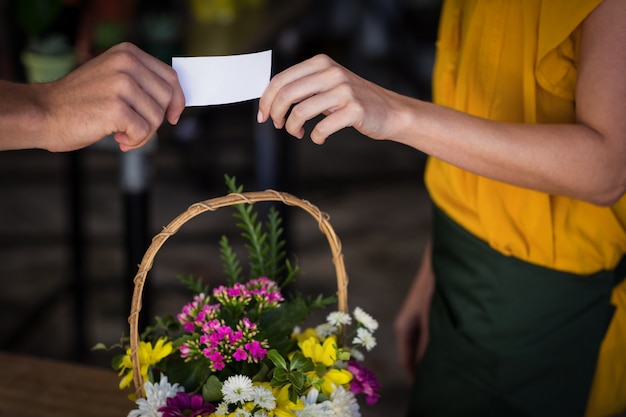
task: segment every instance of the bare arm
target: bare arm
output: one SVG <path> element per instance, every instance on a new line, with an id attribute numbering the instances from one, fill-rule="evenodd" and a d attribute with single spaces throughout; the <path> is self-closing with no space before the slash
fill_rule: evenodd
<path id="1" fill-rule="evenodd" d="M 166 118 L 171 123 L 176 123 L 186 103 L 175 70 L 131 44 L 123 43 L 112 48 L 81 66 L 66 76 L 54 82 L 34 84 L 17 84 L 0 80 L 0 150 L 36 148 L 58 151 L 76 150 L 89 145 L 112 133 L 123 152 L 144 145 Z"/>
<path id="2" fill-rule="evenodd" d="M 577 124 L 543 125 L 515 124 L 490 121 L 400 95 L 362 79 L 324 56 L 318 56 L 297 65 L 275 76 L 261 99 L 259 121 L 272 117 L 277 128 L 285 127 L 294 137 L 303 137 L 303 123 L 321 113 L 327 116 L 315 126 L 310 138 L 317 143 L 323 143 L 329 135 L 349 125 L 373 139 L 393 140 L 408 145 L 470 171 L 490 178 L 556 195 L 565 195 L 602 205 L 614 203 L 626 190 L 626 118 L 623 105 L 626 98 L 626 80 L 622 70 L 626 65 L 626 28 L 622 23 L 626 17 L 626 4 L 620 0 L 606 0 L 584 21 L 577 91 Z M 296 104 L 286 120 L 285 116 L 292 104 Z"/>

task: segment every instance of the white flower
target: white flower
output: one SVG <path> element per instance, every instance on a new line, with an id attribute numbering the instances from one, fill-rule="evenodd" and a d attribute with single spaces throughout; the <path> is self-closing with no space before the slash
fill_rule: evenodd
<path id="1" fill-rule="evenodd" d="M 235 375 L 228 378 L 224 383 L 222 387 L 222 392 L 224 397 L 224 401 L 229 404 L 243 403 L 248 401 L 252 401 L 254 393 L 252 381 L 249 377 L 242 375 Z"/>
<path id="2" fill-rule="evenodd" d="M 351 358 L 352 358 L 360 362 L 364 361 L 365 357 L 365 356 L 360 350 L 353 348 L 351 349 L 350 350 Z"/>
<path id="3" fill-rule="evenodd" d="M 136 400 L 138 408 L 129 412 L 128 417 L 161 417 L 163 413 L 158 411 L 159 408 L 165 406 L 168 398 L 174 397 L 179 392 L 185 390 L 177 384 L 170 384 L 168 381 L 167 376 L 162 376 L 161 380 L 157 383 L 146 381 L 144 385 L 144 389 L 146 393 L 146 398 L 140 398 Z"/>
<path id="4" fill-rule="evenodd" d="M 264 410 L 256 410 L 258 411 L 254 412 L 254 417 L 269 417 L 269 414 Z"/>
<path id="5" fill-rule="evenodd" d="M 309 392 L 306 396 L 300 397 L 304 405 L 302 409 L 293 411 L 297 417 L 334 417 L 332 405 L 330 401 L 324 401 L 320 403 L 317 403 L 319 394 L 318 390 L 312 387 Z"/>
<path id="6" fill-rule="evenodd" d="M 357 322 L 361 323 L 366 329 L 373 333 L 374 331 L 378 329 L 379 324 L 374 318 L 359 307 L 356 307 L 353 313 L 355 318 Z"/>
<path id="7" fill-rule="evenodd" d="M 253 401 L 255 405 L 260 407 L 266 410 L 270 411 L 276 408 L 276 400 L 271 390 L 261 386 L 257 386 L 253 388 Z"/>
<path id="8" fill-rule="evenodd" d="M 234 415 L 234 417 L 251 417 L 251 412 L 245 409 L 239 408 L 233 413 Z"/>
<path id="9" fill-rule="evenodd" d="M 347 314 L 343 312 L 337 311 L 328 314 L 327 318 L 327 322 L 332 325 L 335 326 L 347 325 L 351 324 L 351 317 Z"/>
<path id="10" fill-rule="evenodd" d="M 358 403 L 353 393 L 349 390 L 345 390 L 342 386 L 338 386 L 332 393 L 330 399 L 334 417 L 361 417 Z"/>
<path id="11" fill-rule="evenodd" d="M 214 412 L 216 416 L 225 416 L 229 414 L 229 410 L 228 405 L 225 401 L 223 401 L 219 403 Z"/>
<path id="12" fill-rule="evenodd" d="M 352 343 L 358 345 L 363 345 L 368 352 L 376 346 L 376 339 L 371 332 L 364 328 L 357 329 L 357 334 Z"/>
<path id="13" fill-rule="evenodd" d="M 316 333 L 318 334 L 320 338 L 324 339 L 331 335 L 332 334 L 336 333 L 338 330 L 337 326 L 333 325 L 329 323 L 325 323 L 318 325 L 315 329 Z"/>

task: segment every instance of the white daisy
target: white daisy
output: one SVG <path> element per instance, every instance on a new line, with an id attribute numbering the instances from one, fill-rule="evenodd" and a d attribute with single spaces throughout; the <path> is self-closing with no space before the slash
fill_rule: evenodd
<path id="1" fill-rule="evenodd" d="M 368 329 L 362 328 L 357 329 L 357 334 L 352 343 L 358 345 L 363 345 L 367 351 L 372 350 L 376 345 L 376 339 Z"/>
<path id="2" fill-rule="evenodd" d="M 304 405 L 302 409 L 293 411 L 297 417 L 333 417 L 333 410 L 332 405 L 330 401 L 324 401 L 320 403 L 316 402 L 318 401 L 319 392 L 316 388 L 312 388 L 306 396 L 302 396 L 301 399 Z"/>
<path id="3" fill-rule="evenodd" d="M 222 387 L 222 393 L 225 402 L 231 404 L 242 403 L 253 400 L 254 393 L 252 381 L 249 377 L 242 375 L 235 375 L 228 378 L 224 383 Z"/>
<path id="4" fill-rule="evenodd" d="M 255 405 L 269 411 L 273 410 L 276 406 L 276 400 L 271 390 L 261 386 L 257 386 L 253 388 L 253 401 Z"/>
<path id="5" fill-rule="evenodd" d="M 234 417 L 250 417 L 252 416 L 251 412 L 245 409 L 239 408 L 233 413 Z"/>
<path id="6" fill-rule="evenodd" d="M 219 417 L 226 416 L 230 413 L 229 410 L 228 404 L 224 401 L 223 401 L 218 404 L 218 405 L 215 410 L 214 414 Z"/>
<path id="7" fill-rule="evenodd" d="M 348 314 L 343 312 L 337 311 L 328 314 L 327 318 L 327 322 L 332 325 L 335 326 L 347 325 L 351 324 L 352 319 L 351 318 Z"/>
<path id="8" fill-rule="evenodd" d="M 258 410 L 253 413 L 254 417 L 269 417 L 269 414 L 264 410 Z"/>
<path id="9" fill-rule="evenodd" d="M 373 332 L 378 329 L 379 324 L 372 316 L 359 307 L 356 307 L 353 313 L 356 321 L 360 323 L 371 332 Z"/>
<path id="10" fill-rule="evenodd" d="M 128 417 L 161 417 L 163 413 L 158 411 L 159 408 L 166 405 L 167 398 L 174 397 L 179 392 L 185 390 L 177 384 L 170 384 L 168 381 L 167 376 L 162 376 L 161 380 L 157 383 L 146 381 L 144 385 L 144 389 L 146 394 L 146 398 L 140 398 L 136 400 L 138 408 L 129 412 Z"/>
<path id="11" fill-rule="evenodd" d="M 358 403 L 353 393 L 349 390 L 345 390 L 342 386 L 338 386 L 331 395 L 331 405 L 334 417 L 361 417 Z"/>
<path id="12" fill-rule="evenodd" d="M 322 338 L 326 338 L 332 334 L 336 333 L 338 330 L 337 326 L 333 325 L 329 323 L 325 323 L 318 325 L 315 329 L 316 333 Z"/>

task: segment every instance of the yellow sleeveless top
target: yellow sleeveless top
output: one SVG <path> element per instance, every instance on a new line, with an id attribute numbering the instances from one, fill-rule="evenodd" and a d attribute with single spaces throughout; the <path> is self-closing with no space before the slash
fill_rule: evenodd
<path id="1" fill-rule="evenodd" d="M 580 24 L 602 0 L 445 0 L 443 7 L 437 45 L 437 56 L 433 76 L 433 102 L 480 117 L 507 122 L 532 123 L 571 123 L 575 121 L 575 96 L 580 37 Z M 612 207 L 600 207 L 575 199 L 543 193 L 484 178 L 432 157 L 427 162 L 425 181 L 432 199 L 446 214 L 501 253 L 541 266 L 578 274 L 587 274 L 613 269 L 626 252 L 626 195 Z M 602 346 L 594 386 L 589 403 L 588 417 L 605 416 L 626 409 L 626 281 L 614 290 L 612 301 L 618 308 Z"/>

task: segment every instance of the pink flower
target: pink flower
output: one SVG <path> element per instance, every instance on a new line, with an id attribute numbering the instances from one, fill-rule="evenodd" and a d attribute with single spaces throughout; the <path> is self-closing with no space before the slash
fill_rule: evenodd
<path id="1" fill-rule="evenodd" d="M 380 394 L 377 392 L 380 388 L 380 384 L 373 373 L 358 362 L 359 361 L 350 360 L 347 365 L 347 369 L 353 376 L 350 387 L 350 390 L 355 394 L 363 393 L 366 397 L 366 403 L 371 406 L 377 403 Z"/>
<path id="2" fill-rule="evenodd" d="M 263 359 L 267 353 L 267 349 L 263 348 L 263 347 L 259 341 L 255 340 L 245 344 L 245 347 L 250 353 L 255 360 L 258 361 Z"/>
<path id="3" fill-rule="evenodd" d="M 247 358 L 247 353 L 244 349 L 240 347 L 241 348 L 237 348 L 233 355 L 233 358 L 237 361 L 245 361 Z"/>

